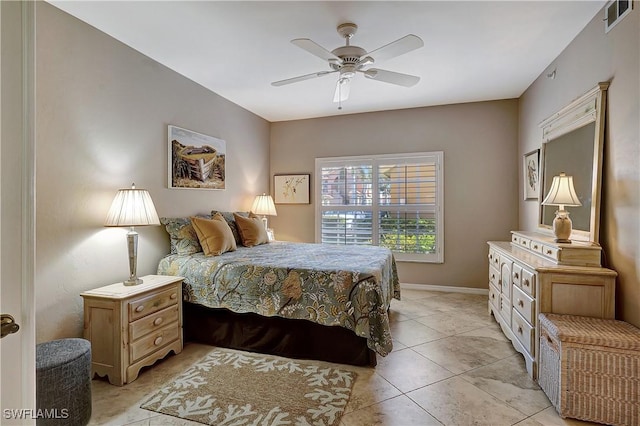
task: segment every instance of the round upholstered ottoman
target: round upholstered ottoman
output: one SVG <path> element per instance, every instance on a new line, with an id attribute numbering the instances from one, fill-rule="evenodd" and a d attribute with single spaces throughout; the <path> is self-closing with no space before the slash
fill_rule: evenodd
<path id="1" fill-rule="evenodd" d="M 39 415 L 37 419 L 37 425 L 85 425 L 89 422 L 91 415 L 91 346 L 89 341 L 77 338 L 68 338 L 43 343 L 36 345 L 36 403 Z"/>

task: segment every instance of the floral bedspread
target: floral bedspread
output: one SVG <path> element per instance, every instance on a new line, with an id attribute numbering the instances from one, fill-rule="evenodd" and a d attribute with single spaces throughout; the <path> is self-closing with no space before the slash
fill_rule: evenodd
<path id="1" fill-rule="evenodd" d="M 161 260 L 158 267 L 158 274 L 181 276 L 185 278 L 184 300 L 214 308 L 225 308 L 238 313 L 254 312 L 261 315 L 310 320 L 323 325 L 344 327 L 367 339 L 368 347 L 384 357 L 393 349 L 387 312 L 392 298 L 400 299 L 400 290 L 395 261 L 392 254 L 388 249 L 375 246 L 342 246 L 318 244 L 274 242 L 249 248 L 240 247 L 235 251 L 212 257 L 205 256 L 202 252 L 189 255 L 169 254 Z"/>

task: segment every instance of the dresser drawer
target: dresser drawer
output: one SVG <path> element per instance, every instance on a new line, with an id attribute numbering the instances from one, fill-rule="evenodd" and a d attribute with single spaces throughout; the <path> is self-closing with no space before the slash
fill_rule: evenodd
<path id="1" fill-rule="evenodd" d="M 180 334 L 180 330 L 178 322 L 176 322 L 166 326 L 143 337 L 135 342 L 130 343 L 130 362 L 133 363 L 146 356 L 151 354 L 166 345 L 174 341 L 179 339 Z"/>
<path id="2" fill-rule="evenodd" d="M 518 311 L 525 320 L 531 324 L 535 324 L 535 301 L 528 295 L 517 287 L 513 287 L 513 294 L 512 298 L 513 308 Z"/>
<path id="3" fill-rule="evenodd" d="M 489 285 L 489 301 L 494 308 L 498 311 L 500 310 L 500 292 L 497 288 L 492 285 Z"/>
<path id="4" fill-rule="evenodd" d="M 556 261 L 559 259 L 559 248 L 550 246 L 544 245 L 542 247 L 542 252 L 541 252 L 544 256 Z"/>
<path id="5" fill-rule="evenodd" d="M 520 247 L 529 249 L 530 247 L 531 240 L 527 238 L 521 237 L 519 239 L 519 245 Z"/>
<path id="6" fill-rule="evenodd" d="M 134 341 L 151 332 L 159 329 L 170 323 L 178 321 L 179 313 L 178 305 L 176 304 L 160 311 L 137 320 L 129 324 L 129 337 L 130 341 Z"/>
<path id="7" fill-rule="evenodd" d="M 496 268 L 490 267 L 489 270 L 489 283 L 499 289 L 500 285 L 499 280 L 499 273 Z"/>
<path id="8" fill-rule="evenodd" d="M 490 265 L 497 269 L 499 269 L 500 259 L 499 255 L 494 251 L 490 249 L 488 257 Z"/>
<path id="9" fill-rule="evenodd" d="M 535 281 L 537 276 L 532 272 L 526 269 L 522 270 L 521 286 L 520 286 L 523 291 L 532 297 L 535 297 L 535 289 L 536 285 Z"/>
<path id="10" fill-rule="evenodd" d="M 534 352 L 535 328 L 530 324 L 520 315 L 516 309 L 513 309 L 511 329 L 517 339 L 524 347 L 529 354 L 535 355 Z"/>
<path id="11" fill-rule="evenodd" d="M 515 263 L 514 262 L 512 269 L 512 284 L 517 286 L 519 287 L 521 286 L 522 268 L 521 266 Z"/>
<path id="12" fill-rule="evenodd" d="M 530 250 L 531 250 L 537 253 L 543 254 L 544 246 L 543 244 L 537 241 L 531 240 L 530 245 Z"/>
<path id="13" fill-rule="evenodd" d="M 158 293 L 134 300 L 130 301 L 128 305 L 129 321 L 132 322 L 138 319 L 163 309 L 167 307 L 178 303 L 178 287 L 173 287 Z"/>
<path id="14" fill-rule="evenodd" d="M 511 325 L 511 319 L 512 313 L 511 315 L 512 308 L 510 300 L 502 295 L 501 294 L 500 305 L 500 313 L 507 325 Z"/>

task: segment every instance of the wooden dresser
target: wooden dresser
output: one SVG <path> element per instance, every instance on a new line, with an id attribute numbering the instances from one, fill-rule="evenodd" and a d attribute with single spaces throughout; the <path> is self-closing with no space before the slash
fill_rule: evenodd
<path id="1" fill-rule="evenodd" d="M 615 280 L 617 275 L 615 271 L 601 267 L 601 247 L 596 244 L 575 241 L 570 244 L 554 243 L 552 237 L 542 234 L 513 231 L 511 242 L 489 242 L 489 297 L 488 308 L 500 325 L 504 333 L 511 341 L 515 349 L 523 355 L 528 373 L 533 379 L 537 379 L 538 368 L 540 331 L 537 318 L 539 313 L 568 314 L 611 319 L 615 318 Z"/>
<path id="2" fill-rule="evenodd" d="M 91 342 L 92 358 L 91 375 L 108 376 L 110 384 L 121 386 L 136 379 L 141 368 L 152 364 L 172 351 L 177 354 L 181 352 L 183 347 L 182 322 L 182 277 L 153 275 L 143 276 L 143 283 L 135 286 L 125 286 L 120 282 L 85 292 L 81 294 L 84 300 L 84 337 Z"/>

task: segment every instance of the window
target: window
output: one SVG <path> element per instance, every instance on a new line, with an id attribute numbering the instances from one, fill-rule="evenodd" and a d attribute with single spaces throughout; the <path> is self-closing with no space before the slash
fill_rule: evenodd
<path id="1" fill-rule="evenodd" d="M 443 263 L 443 167 L 443 152 L 388 155 L 323 158 L 316 159 L 316 200 L 318 200 L 316 212 L 316 241 L 331 244 L 366 245 L 372 244 L 387 247 L 393 251 L 397 260 Z"/>

